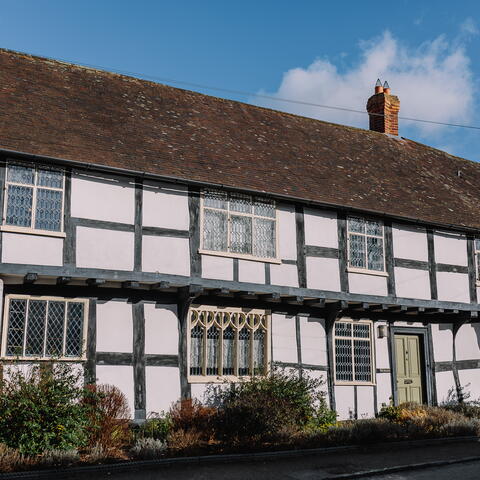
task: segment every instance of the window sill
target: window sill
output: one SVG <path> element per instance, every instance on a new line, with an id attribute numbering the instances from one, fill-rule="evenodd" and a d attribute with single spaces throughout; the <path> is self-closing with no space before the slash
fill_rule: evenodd
<path id="1" fill-rule="evenodd" d="M 11 362 L 14 363 L 19 361 L 26 362 L 64 362 L 75 363 L 84 362 L 87 360 L 86 357 L 53 357 L 19 356 L 9 356 L 1 355 L 0 360 L 5 363 Z"/>
<path id="2" fill-rule="evenodd" d="M 385 271 L 378 271 L 365 269 L 352 267 L 347 267 L 347 272 L 352 273 L 356 273 L 370 275 L 378 276 L 387 277 L 389 276 L 387 272 Z"/>
<path id="3" fill-rule="evenodd" d="M 281 264 L 281 259 L 256 257 L 251 255 L 231 253 L 229 252 L 212 251 L 201 249 L 197 252 L 203 255 L 216 256 L 224 257 L 229 258 L 234 258 L 252 261 L 260 262 L 264 263 Z"/>
<path id="4" fill-rule="evenodd" d="M 216 383 L 220 384 L 227 383 L 232 383 L 236 382 L 236 383 L 249 381 L 254 377 L 250 376 L 232 376 L 234 375 L 226 376 L 228 375 L 220 376 L 193 376 L 189 375 L 187 379 L 189 383 L 193 384 L 206 383 Z M 256 377 L 261 377 L 265 375 L 257 375 Z"/>
<path id="5" fill-rule="evenodd" d="M 4 232 L 17 233 L 33 235 L 42 236 L 54 237 L 61 238 L 66 238 L 66 232 L 61 232 L 42 230 L 38 230 L 30 228 L 25 227 L 21 227 L 5 225 L 0 226 L 0 231 Z"/>
<path id="6" fill-rule="evenodd" d="M 374 386 L 377 384 L 374 382 L 363 382 L 357 381 L 353 382 L 349 382 L 335 381 L 334 384 L 336 386 Z"/>

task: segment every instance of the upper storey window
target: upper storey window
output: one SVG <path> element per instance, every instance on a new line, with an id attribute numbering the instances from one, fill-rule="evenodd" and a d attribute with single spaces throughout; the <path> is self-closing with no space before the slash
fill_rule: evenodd
<path id="1" fill-rule="evenodd" d="M 20 230 L 35 230 L 51 232 L 62 232 L 63 226 L 64 173 L 60 170 L 17 164 L 8 164 L 6 175 L 5 202 L 3 220 L 3 225 L 14 227 Z"/>
<path id="2" fill-rule="evenodd" d="M 211 190 L 203 192 L 202 209 L 203 223 L 202 250 L 212 252 L 221 252 L 226 255 L 250 258 L 276 259 L 277 255 L 276 214 L 275 203 L 271 200 L 244 195 Z"/>
<path id="3" fill-rule="evenodd" d="M 384 227 L 382 222 L 369 220 L 358 217 L 348 217 L 348 260 L 350 268 L 378 272 L 385 272 L 384 234 Z"/>

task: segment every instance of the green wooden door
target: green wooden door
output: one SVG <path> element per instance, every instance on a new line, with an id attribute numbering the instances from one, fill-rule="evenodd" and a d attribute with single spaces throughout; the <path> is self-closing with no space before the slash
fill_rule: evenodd
<path id="1" fill-rule="evenodd" d="M 396 370 L 397 382 L 398 403 L 410 401 L 419 403 L 423 403 L 422 369 L 422 365 L 420 347 L 420 337 L 416 335 L 399 335 L 395 334 L 395 341 Z"/>

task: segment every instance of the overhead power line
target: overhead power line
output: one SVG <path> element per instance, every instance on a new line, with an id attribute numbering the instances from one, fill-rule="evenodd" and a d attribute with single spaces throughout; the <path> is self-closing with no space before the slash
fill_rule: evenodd
<path id="1" fill-rule="evenodd" d="M 164 83 L 168 83 L 187 86 L 193 88 L 216 91 L 237 95 L 260 98 L 280 102 L 320 108 L 347 112 L 365 115 L 380 116 L 385 116 L 385 114 L 377 113 L 369 113 L 365 111 L 346 107 L 335 106 L 297 100 L 239 90 L 201 84 L 152 75 L 112 68 L 91 64 L 84 63 L 63 59 L 48 57 L 44 57 L 49 59 L 91 68 L 135 77 L 140 79 L 153 80 Z M 410 117 L 399 116 L 398 119 L 414 122 L 469 129 L 480 130 L 480 126 L 437 121 Z"/>

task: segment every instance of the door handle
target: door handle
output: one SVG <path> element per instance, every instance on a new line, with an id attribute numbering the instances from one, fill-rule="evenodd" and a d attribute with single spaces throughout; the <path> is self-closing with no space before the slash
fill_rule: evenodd
<path id="1" fill-rule="evenodd" d="M 411 379 L 405 379 L 404 382 L 404 384 L 412 384 L 413 382 L 413 380 Z"/>

